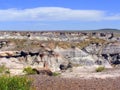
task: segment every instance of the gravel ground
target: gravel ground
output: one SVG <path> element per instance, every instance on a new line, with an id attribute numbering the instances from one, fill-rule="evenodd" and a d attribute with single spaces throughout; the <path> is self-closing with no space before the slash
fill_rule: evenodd
<path id="1" fill-rule="evenodd" d="M 32 76 L 34 79 L 33 87 L 34 85 L 36 88 L 36 90 L 120 90 L 120 85 L 119 80 L 120 82 L 120 77 L 112 78 L 100 79 L 102 78 L 92 78 L 88 79 L 82 78 L 62 78 L 57 76 L 57 77 L 42 76 L 36 75 L 34 77 Z"/>
<path id="2" fill-rule="evenodd" d="M 33 78 L 34 82 L 33 81 L 33 86 L 35 86 L 36 90 L 120 90 L 120 68 L 118 68 L 106 69 L 105 71 L 97 73 L 93 72 L 92 70 L 87 68 L 88 69 L 84 69 L 77 68 L 75 69 L 71 72 L 64 72 L 59 76 L 50 76 L 52 77 L 48 76 L 36 75 L 29 76 Z M 90 71 L 88 72 L 87 70 L 88 70 Z"/>

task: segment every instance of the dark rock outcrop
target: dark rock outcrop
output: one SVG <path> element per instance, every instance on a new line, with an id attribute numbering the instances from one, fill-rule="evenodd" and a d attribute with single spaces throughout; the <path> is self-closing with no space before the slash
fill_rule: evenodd
<path id="1" fill-rule="evenodd" d="M 46 70 L 42 69 L 44 70 L 39 70 L 34 68 L 33 71 L 35 71 L 37 74 L 44 75 L 52 76 L 53 74 L 53 72 L 49 70 Z"/>

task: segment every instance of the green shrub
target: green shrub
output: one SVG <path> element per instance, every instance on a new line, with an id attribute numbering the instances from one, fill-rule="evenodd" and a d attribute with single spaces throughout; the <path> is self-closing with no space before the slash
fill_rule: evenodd
<path id="1" fill-rule="evenodd" d="M 54 73 L 51 75 L 55 76 L 59 76 L 61 74 L 57 72 L 53 72 Z"/>
<path id="2" fill-rule="evenodd" d="M 97 68 L 96 67 L 96 72 L 101 72 L 106 68 L 102 66 L 101 66 Z"/>
<path id="3" fill-rule="evenodd" d="M 31 67 L 27 67 L 25 68 L 24 68 L 23 72 L 24 72 L 28 75 L 32 74 L 36 74 L 36 73 Z"/>
<path id="4" fill-rule="evenodd" d="M 32 90 L 31 83 L 32 85 L 32 83 L 30 79 L 29 81 L 27 77 L 13 76 L 14 77 L 1 76 L 0 79 L 0 90 Z"/>
<path id="5" fill-rule="evenodd" d="M 5 65 L 0 65 L 0 73 L 6 72 L 5 71 L 7 68 L 6 69 Z"/>

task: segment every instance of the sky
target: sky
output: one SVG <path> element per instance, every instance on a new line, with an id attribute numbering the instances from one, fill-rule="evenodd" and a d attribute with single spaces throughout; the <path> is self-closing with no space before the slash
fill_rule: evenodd
<path id="1" fill-rule="evenodd" d="M 108 28 L 120 29 L 120 10 L 119 3 L 120 5 L 120 0 L 0 0 L 0 30 L 23 30 L 28 31 L 28 30 L 32 31 L 55 30 L 92 30 Z"/>

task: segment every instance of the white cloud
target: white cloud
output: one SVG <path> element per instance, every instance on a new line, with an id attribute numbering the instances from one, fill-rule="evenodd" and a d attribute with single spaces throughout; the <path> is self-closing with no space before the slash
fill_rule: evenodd
<path id="1" fill-rule="evenodd" d="M 72 20 L 87 21 L 92 21 L 107 20 L 117 20 L 119 19 L 120 21 L 120 15 L 107 16 L 107 13 L 105 11 L 95 10 L 76 10 L 68 8 L 56 7 L 37 7 L 39 8 L 25 9 L 21 10 L 17 9 L 12 9 L 0 10 L 0 21 L 52 21 L 50 20 L 54 21 L 67 20 Z"/>
<path id="2" fill-rule="evenodd" d="M 116 14 L 111 16 L 107 16 L 106 15 L 105 20 L 120 20 L 120 14 Z"/>

